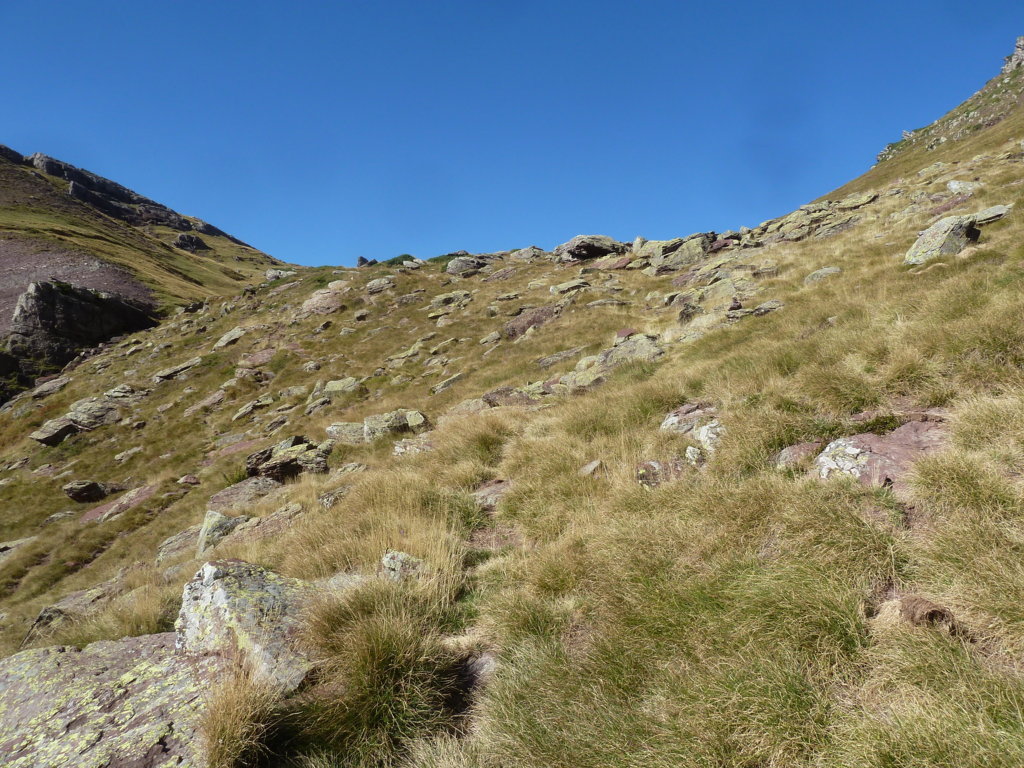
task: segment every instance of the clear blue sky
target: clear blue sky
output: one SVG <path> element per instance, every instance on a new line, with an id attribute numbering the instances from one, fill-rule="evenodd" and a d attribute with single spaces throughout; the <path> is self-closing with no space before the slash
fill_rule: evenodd
<path id="1" fill-rule="evenodd" d="M 867 169 L 884 144 L 939 117 L 994 77 L 1024 25 L 1021 1 L 771 2 L 620 2 L 441 0 L 304 2 L 1 0 L 0 141 L 26 153 L 42 151 L 115 179 L 184 213 L 200 216 L 282 259 L 305 264 L 352 264 L 358 255 L 382 259 L 408 252 L 424 258 L 459 249 L 480 252 L 537 244 L 549 248 L 581 232 L 655 239 L 756 224 L 827 192 Z"/>

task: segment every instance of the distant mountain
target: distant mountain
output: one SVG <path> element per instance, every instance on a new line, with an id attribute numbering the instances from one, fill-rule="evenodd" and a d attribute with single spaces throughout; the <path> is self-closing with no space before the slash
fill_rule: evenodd
<path id="1" fill-rule="evenodd" d="M 260 279 L 265 269 L 280 262 L 206 222 L 176 212 L 117 183 L 39 152 L 28 157 L 0 144 L 0 401 L 38 376 L 58 370 L 79 350 L 122 332 L 139 329 L 143 317 L 150 318 L 181 304 L 236 291 Z M 26 294 L 31 284 L 53 282 L 75 289 L 79 308 L 65 312 L 60 308 L 61 298 L 73 295 L 67 289 Z M 49 308 L 47 317 L 34 317 L 45 294 Z M 26 338 L 45 332 L 46 340 Z"/>

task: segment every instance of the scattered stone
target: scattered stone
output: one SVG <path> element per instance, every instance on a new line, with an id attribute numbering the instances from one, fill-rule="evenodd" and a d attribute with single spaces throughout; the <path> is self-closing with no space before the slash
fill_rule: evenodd
<path id="1" fill-rule="evenodd" d="M 135 508 L 144 503 L 154 496 L 158 488 L 156 484 L 136 488 L 127 492 L 115 500 L 94 508 L 81 515 L 81 522 L 106 522 L 113 519 L 130 510 Z"/>
<path id="2" fill-rule="evenodd" d="M 979 190 L 983 185 L 978 182 L 956 180 L 947 181 L 947 188 L 953 195 L 972 195 Z"/>
<path id="3" fill-rule="evenodd" d="M 596 459 L 581 467 L 578 471 L 579 476 L 589 477 L 596 476 L 603 466 L 603 463 L 601 459 Z"/>
<path id="4" fill-rule="evenodd" d="M 371 442 L 381 437 L 411 432 L 420 433 L 430 428 L 430 423 L 426 416 L 420 411 L 405 409 L 399 409 L 388 413 L 365 417 L 363 424 L 365 442 Z"/>
<path id="5" fill-rule="evenodd" d="M 214 509 L 209 509 L 206 513 L 197 538 L 196 551 L 196 557 L 200 558 L 210 549 L 240 525 L 250 520 L 248 515 L 240 515 L 236 517 L 229 517 Z"/>
<path id="6" fill-rule="evenodd" d="M 331 439 L 317 445 L 303 436 L 294 436 L 248 456 L 246 460 L 246 471 L 249 476 L 262 476 L 281 482 L 304 473 L 325 474 L 328 470 L 327 459 L 335 444 Z"/>
<path id="7" fill-rule="evenodd" d="M 250 415 L 256 410 L 266 408 L 273 404 L 274 400 L 273 395 L 264 395 L 245 404 L 232 416 L 231 421 L 236 421 Z"/>
<path id="8" fill-rule="evenodd" d="M 324 396 L 331 398 L 338 395 L 346 395 L 350 394 L 365 397 L 369 395 L 369 391 L 365 385 L 357 378 L 349 376 L 342 379 L 328 381 L 324 386 L 323 392 Z"/>
<path id="9" fill-rule="evenodd" d="M 964 634 L 964 630 L 958 623 L 949 609 L 920 596 L 907 595 L 887 600 L 880 605 L 872 623 L 891 626 L 901 624 L 908 624 L 912 626 L 939 629 L 950 635 Z"/>
<path id="10" fill-rule="evenodd" d="M 102 500 L 111 493 L 122 489 L 117 487 L 94 481 L 73 481 L 64 485 L 62 489 L 71 500 L 79 503 L 94 502 Z"/>
<path id="11" fill-rule="evenodd" d="M 841 268 L 835 267 L 823 267 L 807 275 L 804 279 L 804 285 L 811 285 L 829 277 L 839 274 L 842 272 Z"/>
<path id="12" fill-rule="evenodd" d="M 389 550 L 383 557 L 381 563 L 381 573 L 383 577 L 395 581 L 402 581 L 419 575 L 425 566 L 423 560 L 406 553 L 398 551 Z"/>
<path id="13" fill-rule="evenodd" d="M 560 363 L 578 356 L 586 350 L 586 346 L 580 346 L 574 348 L 563 350 L 544 357 L 539 358 L 534 362 L 542 369 L 546 369 Z"/>
<path id="14" fill-rule="evenodd" d="M 223 403 L 226 398 L 226 393 L 222 390 L 217 390 L 212 393 L 197 403 L 185 409 L 183 413 L 184 417 L 189 418 L 199 412 L 212 410 Z"/>

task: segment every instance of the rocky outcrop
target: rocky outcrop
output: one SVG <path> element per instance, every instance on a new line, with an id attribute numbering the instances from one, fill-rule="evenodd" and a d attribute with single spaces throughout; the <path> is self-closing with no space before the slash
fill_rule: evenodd
<path id="1" fill-rule="evenodd" d="M 611 254 L 622 254 L 629 250 L 628 245 L 603 235 L 580 235 L 556 247 L 553 252 L 554 258 L 558 261 L 567 262 L 599 258 Z"/>
<path id="2" fill-rule="evenodd" d="M 60 766 L 158 768 L 171 765 L 196 768 L 203 765 L 198 736 L 203 701 L 216 663 L 213 658 L 198 658 L 187 664 L 175 651 L 175 634 L 167 633 L 93 643 L 82 649 L 61 646 L 24 651 L 0 661 L 0 762 L 7 768 L 56 768 Z"/>
<path id="3" fill-rule="evenodd" d="M 111 293 L 95 291 L 56 281 L 32 282 L 17 301 L 8 333 L 3 345 L 6 353 L 17 360 L 22 375 L 27 378 L 39 375 L 47 369 L 60 368 L 70 361 L 83 349 L 94 346 L 115 336 L 151 327 L 156 323 L 149 306 L 137 304 Z"/>
<path id="4" fill-rule="evenodd" d="M 1001 219 L 1009 213 L 1012 205 L 996 205 L 973 214 L 946 217 L 937 222 L 921 233 L 917 240 L 905 255 L 904 263 L 908 265 L 919 265 L 946 256 L 953 256 L 959 253 L 970 244 L 978 241 L 981 234 L 980 227 Z"/>
<path id="5" fill-rule="evenodd" d="M 1018 69 L 1024 68 L 1024 36 L 1017 38 L 1014 50 L 1010 55 L 1006 57 L 1004 65 L 1002 69 L 1002 74 L 1008 74 Z"/>

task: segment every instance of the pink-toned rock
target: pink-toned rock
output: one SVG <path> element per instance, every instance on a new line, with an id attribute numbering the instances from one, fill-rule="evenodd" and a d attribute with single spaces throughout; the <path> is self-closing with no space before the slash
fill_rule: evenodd
<path id="1" fill-rule="evenodd" d="M 241 356 L 238 362 L 238 367 L 251 368 L 256 368 L 268 364 L 277 352 L 277 348 L 268 348 L 249 353 Z"/>
<path id="2" fill-rule="evenodd" d="M 117 499 L 89 510 L 81 518 L 81 522 L 91 522 L 95 521 L 106 522 L 143 503 L 151 498 L 156 493 L 157 485 L 150 485 L 141 487 L 128 491 Z"/>
<path id="3" fill-rule="evenodd" d="M 885 435 L 866 433 L 838 439 L 828 445 L 815 461 L 815 473 L 824 479 L 837 475 L 847 475 L 855 478 L 865 485 L 892 488 L 894 492 L 901 494 L 906 491 L 905 476 L 915 461 L 927 454 L 941 449 L 946 445 L 948 429 L 944 423 L 935 421 L 912 421 Z"/>
<path id="4" fill-rule="evenodd" d="M 472 495 L 482 509 L 488 512 L 493 512 L 496 508 L 502 497 L 511 490 L 512 485 L 509 481 L 502 479 L 495 479 L 484 484 L 477 489 Z"/>
<path id="5" fill-rule="evenodd" d="M 775 465 L 779 468 L 787 468 L 797 466 L 807 461 L 818 454 L 821 450 L 824 444 L 820 441 L 798 443 L 783 449 L 775 456 Z"/>

